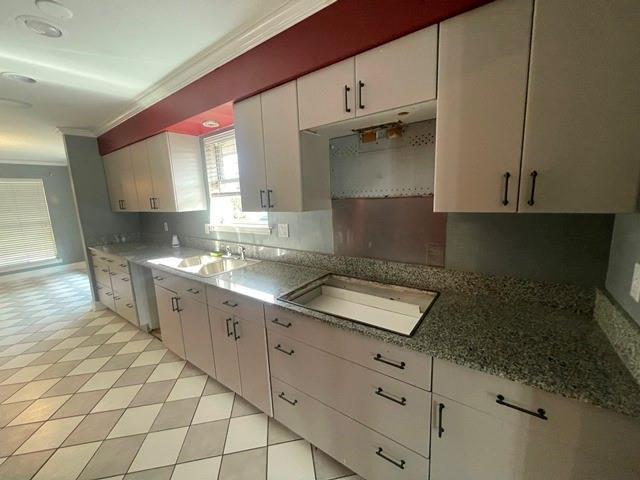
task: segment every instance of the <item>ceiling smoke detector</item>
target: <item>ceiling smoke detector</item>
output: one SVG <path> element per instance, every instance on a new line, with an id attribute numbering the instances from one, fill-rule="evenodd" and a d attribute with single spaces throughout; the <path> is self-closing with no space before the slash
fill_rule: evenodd
<path id="1" fill-rule="evenodd" d="M 16 73 L 12 72 L 2 72 L 0 75 L 5 78 L 8 79 L 25 83 L 29 84 L 33 84 L 37 82 L 36 80 L 30 77 Z"/>
<path id="2" fill-rule="evenodd" d="M 51 17 L 65 20 L 73 18 L 73 12 L 62 4 L 54 0 L 36 0 L 36 5 L 42 12 Z"/>
<path id="3" fill-rule="evenodd" d="M 57 27 L 53 25 L 43 18 L 25 15 L 16 17 L 16 22 L 23 25 L 28 29 L 37 34 L 51 38 L 58 38 L 62 36 L 62 31 Z"/>
<path id="4" fill-rule="evenodd" d="M 217 121 L 213 120 L 206 120 L 202 122 L 202 124 L 203 126 L 209 128 L 216 128 L 220 126 L 220 125 Z"/>

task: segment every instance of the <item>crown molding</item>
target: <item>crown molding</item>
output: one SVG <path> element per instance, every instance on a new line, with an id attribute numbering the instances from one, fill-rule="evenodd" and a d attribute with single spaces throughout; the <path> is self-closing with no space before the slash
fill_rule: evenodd
<path id="1" fill-rule="evenodd" d="M 95 128 L 93 133 L 98 136 L 103 134 L 154 104 L 219 67 L 333 3 L 338 0 L 290 0 L 285 5 L 254 23 L 236 30 L 208 47 L 184 63 L 134 98 L 123 112 L 113 119 L 102 124 Z"/>
<path id="2" fill-rule="evenodd" d="M 0 165 L 6 164 L 23 165 L 49 166 L 66 166 L 67 162 L 66 158 L 64 159 L 40 160 L 18 159 L 10 158 L 0 158 Z"/>
<path id="3" fill-rule="evenodd" d="M 72 127 L 57 127 L 58 132 L 63 135 L 70 135 L 90 137 L 96 137 L 96 134 L 92 131 L 87 129 Z"/>

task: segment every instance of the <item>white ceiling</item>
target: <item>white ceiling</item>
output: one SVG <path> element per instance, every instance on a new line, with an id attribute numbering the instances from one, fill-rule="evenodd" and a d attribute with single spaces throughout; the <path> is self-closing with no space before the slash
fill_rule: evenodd
<path id="1" fill-rule="evenodd" d="M 37 7 L 34 0 L 0 0 L 0 72 L 13 72 L 36 78 L 37 84 L 25 84 L 0 77 L 0 96 L 28 102 L 34 105 L 29 109 L 19 109 L 0 105 L 0 160 L 31 163 L 67 163 L 58 127 L 80 128 L 99 132 L 150 104 L 186 83 L 181 66 L 192 76 L 191 81 L 206 72 L 193 69 L 193 57 L 204 51 L 212 52 L 226 45 L 226 55 L 233 57 L 242 51 L 229 54 L 230 42 L 249 33 L 257 32 L 260 25 L 295 4 L 295 9 L 306 2 L 306 16 L 319 8 L 333 0 L 58 0 L 73 11 L 73 18 L 63 20 L 49 17 Z M 33 33 L 15 21 L 17 15 L 33 15 L 45 18 L 63 31 L 62 38 L 49 38 Z M 246 39 L 233 45 L 247 46 Z"/>

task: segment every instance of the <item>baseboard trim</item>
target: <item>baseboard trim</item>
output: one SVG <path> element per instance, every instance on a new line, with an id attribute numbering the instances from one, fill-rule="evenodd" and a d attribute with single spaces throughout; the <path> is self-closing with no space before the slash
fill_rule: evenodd
<path id="1" fill-rule="evenodd" d="M 30 278 L 48 275 L 54 273 L 59 273 L 69 271 L 87 271 L 87 265 L 85 261 L 78 262 L 35 269 L 34 270 L 20 271 L 14 273 L 10 273 L 0 276 L 0 283 L 10 281 L 27 278 Z"/>

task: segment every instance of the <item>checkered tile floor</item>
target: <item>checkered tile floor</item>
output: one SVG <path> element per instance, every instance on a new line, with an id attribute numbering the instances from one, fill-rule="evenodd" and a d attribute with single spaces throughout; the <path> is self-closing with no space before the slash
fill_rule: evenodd
<path id="1" fill-rule="evenodd" d="M 267 417 L 234 393 L 166 350 L 160 341 L 134 327 L 112 312 L 92 304 L 87 277 L 84 273 L 72 272 L 43 277 L 0 282 L 0 480 L 32 479 L 122 479 L 303 480 L 360 479 L 348 470 L 275 421 Z"/>

